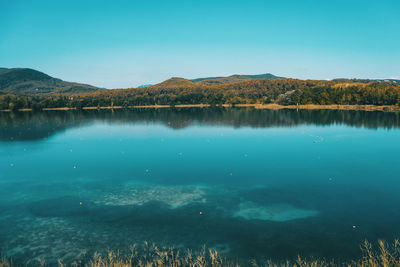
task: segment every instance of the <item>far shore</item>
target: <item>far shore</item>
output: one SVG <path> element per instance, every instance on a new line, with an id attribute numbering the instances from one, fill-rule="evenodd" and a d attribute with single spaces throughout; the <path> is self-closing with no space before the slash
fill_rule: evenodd
<path id="1" fill-rule="evenodd" d="M 375 111 L 396 112 L 400 111 L 400 106 L 381 105 L 383 106 L 373 105 L 317 105 L 313 104 L 301 105 L 289 105 L 267 104 L 223 104 L 221 105 L 217 105 L 217 107 L 224 107 L 228 108 L 235 107 L 252 107 L 256 109 L 268 109 L 272 110 L 285 109 L 296 109 L 319 110 L 350 110 L 371 111 Z M 113 106 L 91 107 L 82 107 L 81 110 L 94 110 L 117 109 L 129 109 L 150 108 L 154 109 L 163 108 L 191 108 L 195 107 L 199 108 L 210 107 L 213 105 L 207 104 L 183 104 L 181 105 L 149 105 L 125 106 Z M 58 108 L 43 108 L 42 111 L 57 111 L 78 110 L 78 108 L 64 107 Z M 32 111 L 32 109 L 18 109 L 18 111 Z M 4 112 L 11 112 L 10 108 L 5 110 L 0 110 Z"/>

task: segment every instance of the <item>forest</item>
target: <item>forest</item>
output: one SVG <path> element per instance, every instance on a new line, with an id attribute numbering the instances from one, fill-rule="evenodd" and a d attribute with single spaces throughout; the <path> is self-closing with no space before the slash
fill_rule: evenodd
<path id="1" fill-rule="evenodd" d="M 283 105 L 302 105 L 306 104 L 327 105 L 335 104 L 342 105 L 400 105 L 400 85 L 378 81 L 366 83 L 347 81 L 302 80 L 296 79 L 256 79 L 224 84 L 207 84 L 179 78 L 172 78 L 164 82 L 148 87 L 139 88 L 104 90 L 94 92 L 62 94 L 56 93 L 33 95 L 1 91 L 0 96 L 0 110 L 34 109 L 70 107 L 71 108 L 117 106 L 127 107 L 131 106 L 154 105 L 207 104 L 215 106 L 223 104 L 268 104 L 273 103 Z"/>

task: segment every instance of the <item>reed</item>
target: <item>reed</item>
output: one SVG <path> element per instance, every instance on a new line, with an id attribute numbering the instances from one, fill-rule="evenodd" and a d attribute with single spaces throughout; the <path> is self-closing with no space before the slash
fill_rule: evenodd
<path id="1" fill-rule="evenodd" d="M 190 250 L 185 251 L 172 248 L 160 248 L 155 245 L 145 242 L 143 247 L 139 248 L 135 245 L 131 246 L 129 255 L 122 256 L 118 252 L 109 252 L 105 255 L 95 254 L 92 259 L 85 263 L 80 263 L 74 262 L 70 264 L 64 264 L 60 259 L 58 262 L 58 267 L 71 266 L 100 267 L 130 267 L 134 266 L 141 267 L 237 267 L 241 266 L 264 267 L 337 267 L 341 266 L 354 267 L 400 267 L 400 243 L 397 239 L 390 245 L 379 239 L 377 246 L 373 247 L 372 244 L 366 241 L 361 245 L 362 257 L 348 262 L 335 262 L 334 260 L 328 261 L 324 259 L 310 259 L 299 257 L 294 261 L 285 261 L 277 263 L 270 260 L 252 260 L 246 263 L 230 260 L 223 257 L 215 250 L 203 248 L 200 252 L 194 253 Z M 11 267 L 18 266 L 13 264 L 11 260 L 6 258 L 0 258 L 0 267 Z M 46 264 L 43 260 L 39 260 L 32 265 L 37 266 L 54 266 L 51 264 Z"/>

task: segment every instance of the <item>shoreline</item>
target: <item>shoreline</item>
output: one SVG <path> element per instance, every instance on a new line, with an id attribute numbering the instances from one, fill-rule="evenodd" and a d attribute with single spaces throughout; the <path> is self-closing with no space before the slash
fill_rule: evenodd
<path id="1" fill-rule="evenodd" d="M 252 107 L 256 109 L 267 109 L 271 110 L 288 109 L 318 110 L 348 110 L 371 111 L 375 111 L 396 112 L 400 111 L 400 106 L 392 106 L 384 105 L 380 106 L 374 105 L 319 105 L 312 104 L 300 105 L 290 105 L 268 104 L 222 104 L 215 107 L 223 107 L 227 108 L 240 107 Z M 128 109 L 151 108 L 155 109 L 162 108 L 188 108 L 199 107 L 197 108 L 211 107 L 211 104 L 184 104 L 180 105 L 146 105 L 126 106 L 128 107 L 120 106 L 113 106 L 91 107 L 82 107 L 81 110 L 96 110 L 119 109 Z M 43 108 L 42 111 L 59 111 L 78 110 L 78 108 L 64 107 L 58 108 Z M 24 109 L 19 109 L 16 111 L 33 111 L 33 109 L 26 108 Z M 5 112 L 11 112 L 10 108 L 5 110 L 0 110 L 0 111 Z"/>

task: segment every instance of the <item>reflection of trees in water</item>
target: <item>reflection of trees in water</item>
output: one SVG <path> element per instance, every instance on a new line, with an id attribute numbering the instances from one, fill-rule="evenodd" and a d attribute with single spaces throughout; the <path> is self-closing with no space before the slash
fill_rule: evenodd
<path id="1" fill-rule="evenodd" d="M 0 141 L 10 141 L 17 140 L 21 141 L 28 140 L 38 140 L 47 138 L 61 131 L 63 131 L 69 128 L 76 127 L 89 123 L 91 120 L 85 120 L 83 115 L 76 112 L 28 112 L 0 113 Z"/>
<path id="2" fill-rule="evenodd" d="M 279 126 L 290 127 L 305 124 L 321 125 L 342 124 L 350 126 L 372 128 L 398 128 L 400 124 L 400 117 L 399 113 L 355 111 L 325 110 L 261 110 L 250 108 L 190 108 L 172 109 L 140 109 L 64 111 L 0 113 L 0 140 L 34 140 L 43 139 L 63 130 L 88 124 L 96 120 L 111 123 L 160 123 L 175 129 L 184 128 L 194 124 L 218 125 L 238 127 L 275 127 Z"/>

